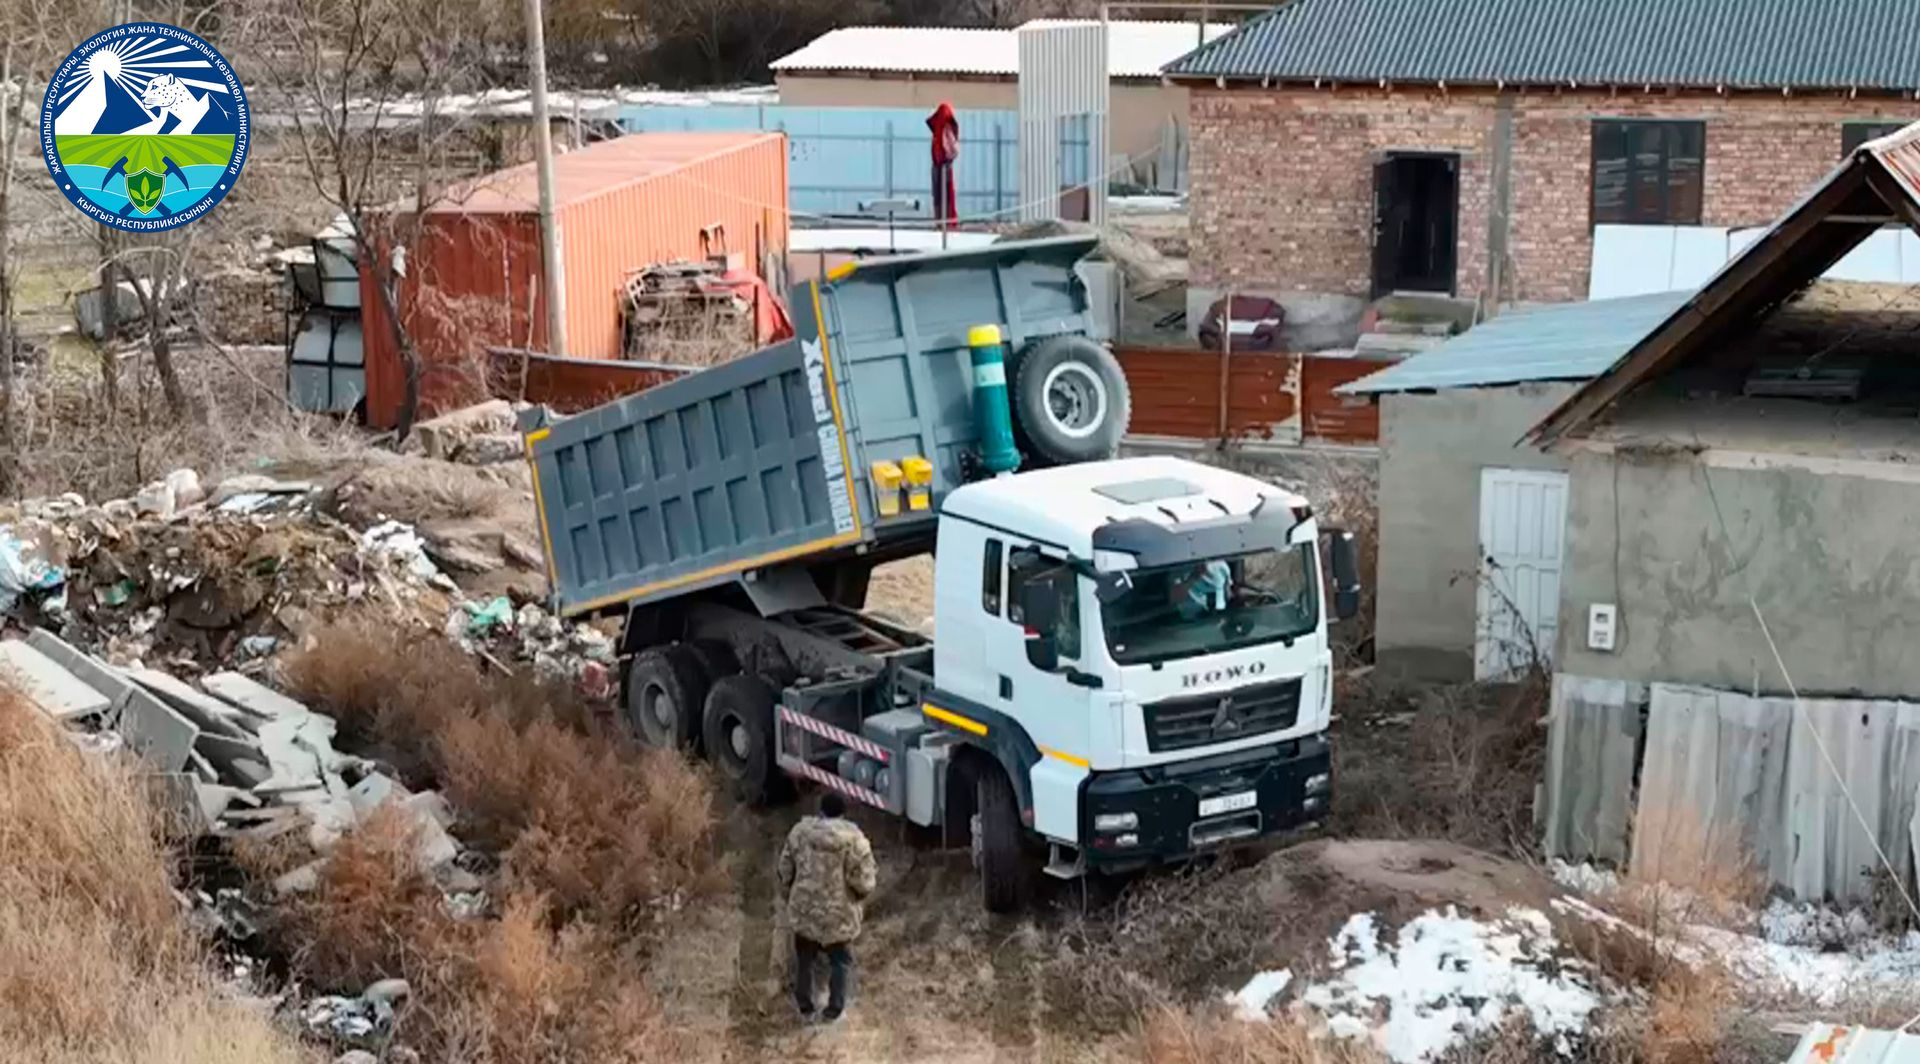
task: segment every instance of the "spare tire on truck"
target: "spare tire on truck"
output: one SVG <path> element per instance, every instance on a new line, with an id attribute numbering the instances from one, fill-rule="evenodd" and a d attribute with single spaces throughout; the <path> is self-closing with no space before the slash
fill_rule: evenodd
<path id="1" fill-rule="evenodd" d="M 1054 465 L 1109 459 L 1117 455 L 1130 418 L 1130 396 L 1118 359 L 1103 345 L 1079 335 L 1061 335 L 1042 340 L 1020 356 L 1012 398 L 1014 416 L 1023 437 L 1041 460 Z"/>
<path id="2" fill-rule="evenodd" d="M 701 718 L 710 683 L 700 657 L 685 644 L 647 649 L 634 657 L 628 673 L 624 706 L 628 723 L 641 741 L 656 748 L 697 751 L 701 732 Z"/>

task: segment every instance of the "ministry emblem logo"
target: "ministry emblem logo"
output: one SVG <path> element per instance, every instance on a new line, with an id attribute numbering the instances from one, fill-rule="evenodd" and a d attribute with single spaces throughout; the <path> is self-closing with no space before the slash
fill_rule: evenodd
<path id="1" fill-rule="evenodd" d="M 46 94 L 40 124 L 44 158 L 58 188 L 78 209 L 100 223 L 131 232 L 151 232 L 174 228 L 199 218 L 225 197 L 242 171 L 248 148 L 249 117 L 244 90 L 223 55 L 196 34 L 162 23 L 131 23 L 102 31 L 75 49 L 57 69 Z"/>

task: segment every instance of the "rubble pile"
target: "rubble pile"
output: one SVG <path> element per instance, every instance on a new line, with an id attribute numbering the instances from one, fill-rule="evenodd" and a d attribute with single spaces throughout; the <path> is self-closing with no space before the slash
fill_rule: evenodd
<path id="1" fill-rule="evenodd" d="M 104 751 L 123 749 L 138 757 L 177 828 L 188 833 L 265 840 L 298 832 L 316 858 L 281 877 L 274 885 L 281 893 L 313 888 L 321 863 L 342 837 L 383 807 L 391 805 L 409 819 L 420 866 L 452 896 L 477 891 L 481 882 L 455 863 L 462 851 L 449 832 L 452 810 L 436 792 L 411 793 L 376 763 L 335 750 L 336 721 L 236 671 L 212 673 L 194 684 L 146 666 L 117 668 L 77 649 L 46 629 L 34 629 L 22 640 L 0 642 L 0 677 L 89 748 Z"/>

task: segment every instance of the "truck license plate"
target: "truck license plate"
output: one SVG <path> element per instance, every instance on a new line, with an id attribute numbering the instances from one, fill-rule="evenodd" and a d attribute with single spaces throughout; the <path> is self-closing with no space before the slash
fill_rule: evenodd
<path id="1" fill-rule="evenodd" d="M 1258 795 L 1254 790 L 1202 800 L 1199 805 L 1199 816 L 1203 818 L 1253 808 L 1257 805 Z"/>

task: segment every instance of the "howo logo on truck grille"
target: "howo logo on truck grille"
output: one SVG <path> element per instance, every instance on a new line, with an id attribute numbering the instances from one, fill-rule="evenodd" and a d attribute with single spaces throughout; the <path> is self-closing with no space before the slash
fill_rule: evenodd
<path id="1" fill-rule="evenodd" d="M 834 418 L 826 375 L 825 357 L 820 341 L 816 340 L 802 340 L 803 360 L 821 454 L 823 470 L 836 532 L 842 534 L 854 531 L 851 500 L 847 483 L 840 430 Z"/>
<path id="2" fill-rule="evenodd" d="M 1215 685 L 1238 679 L 1256 677 L 1265 673 L 1267 667 L 1264 662 L 1254 662 L 1246 665 L 1229 666 L 1202 672 L 1184 674 L 1182 678 L 1182 688 L 1192 688 Z"/>

